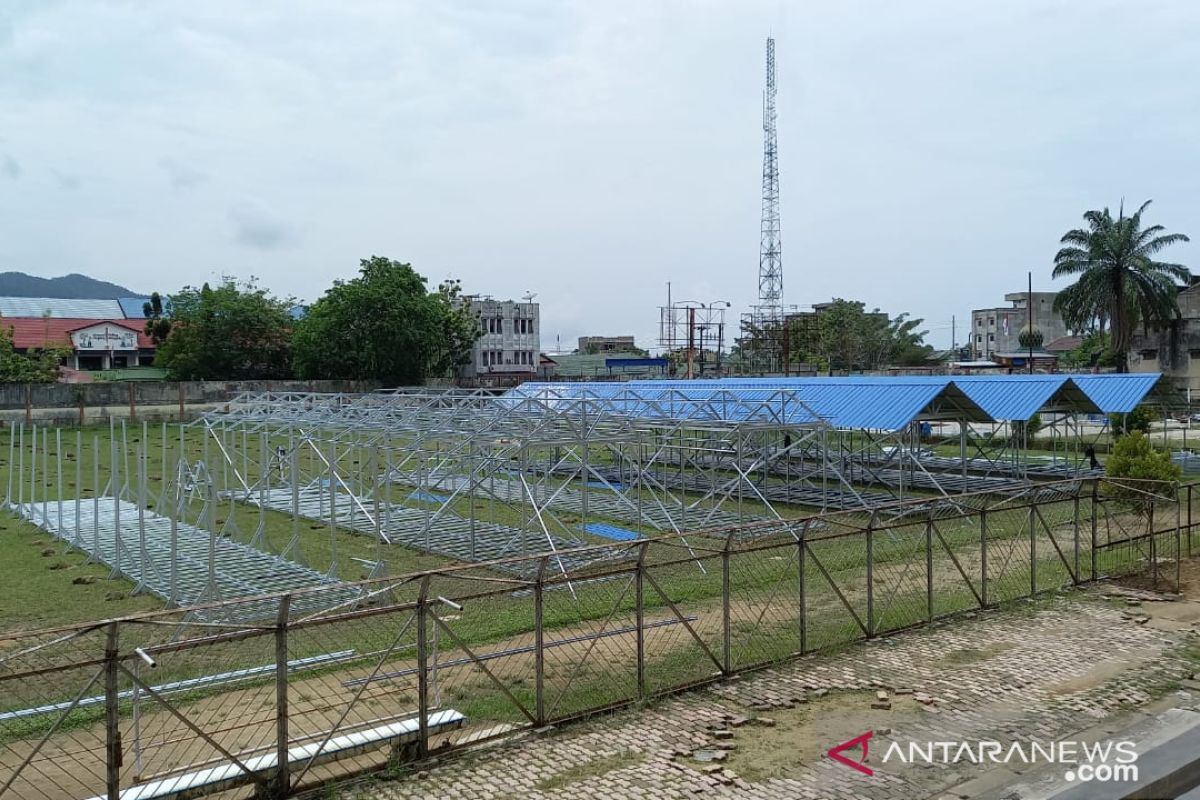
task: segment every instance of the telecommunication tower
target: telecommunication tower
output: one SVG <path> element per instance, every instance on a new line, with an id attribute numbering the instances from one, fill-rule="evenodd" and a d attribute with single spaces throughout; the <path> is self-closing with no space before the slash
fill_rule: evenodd
<path id="1" fill-rule="evenodd" d="M 742 317 L 740 347 L 747 366 L 752 372 L 787 372 L 789 366 L 787 326 L 788 314 L 783 302 L 783 276 L 780 207 L 780 184 L 777 134 L 775 41 L 769 36 L 766 41 L 766 81 L 763 99 L 763 128 L 764 142 L 762 176 L 762 195 L 757 303 Z"/>
<path id="2" fill-rule="evenodd" d="M 775 44 L 773 38 L 768 38 L 766 44 L 766 82 L 763 107 L 764 148 L 762 178 L 762 195 L 758 291 L 759 305 L 765 313 L 774 310 L 777 316 L 781 316 L 782 310 L 783 284 L 779 196 L 779 173 L 776 122 L 776 89 Z"/>

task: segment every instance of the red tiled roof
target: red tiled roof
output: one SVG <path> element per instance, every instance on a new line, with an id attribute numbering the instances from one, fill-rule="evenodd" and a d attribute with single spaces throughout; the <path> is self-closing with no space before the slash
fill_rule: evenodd
<path id="1" fill-rule="evenodd" d="M 117 319 L 106 320 L 71 318 L 40 318 L 0 317 L 0 325 L 10 330 L 12 334 L 14 347 L 18 349 L 38 348 L 46 345 L 71 347 L 70 332 L 107 323 L 137 332 L 138 349 L 154 349 L 154 342 L 143 331 L 144 321 Z"/>
<path id="2" fill-rule="evenodd" d="M 1045 345 L 1045 350 L 1049 352 L 1068 352 L 1076 349 L 1083 343 L 1083 338 L 1079 336 L 1065 336 L 1054 340 Z"/>

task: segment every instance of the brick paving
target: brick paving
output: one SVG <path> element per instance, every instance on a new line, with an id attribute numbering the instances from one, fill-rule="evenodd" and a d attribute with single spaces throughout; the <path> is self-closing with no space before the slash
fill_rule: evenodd
<path id="1" fill-rule="evenodd" d="M 339 800 L 406 800 L 420 798 L 460 798 L 467 800 L 541 800 L 545 798 L 616 800 L 721 797 L 776 800 L 892 799 L 941 796 L 949 787 L 982 774 L 982 768 L 973 764 L 918 766 L 896 771 L 872 757 L 875 776 L 865 776 L 820 755 L 789 766 L 785 774 L 751 783 L 724 766 L 722 753 L 736 748 L 741 730 L 774 724 L 772 717 L 806 702 L 818 703 L 850 690 L 863 693 L 863 705 L 904 701 L 908 710 L 889 728 L 877 729 L 871 752 L 879 755 L 890 741 L 958 740 L 1043 741 L 1064 737 L 1149 701 L 1187 673 L 1188 665 L 1179 654 L 1180 645 L 1195 632 L 1164 631 L 1140 623 L 1109 603 L 1074 599 L 1055 601 L 1029 613 L 996 612 L 848 648 L 839 654 L 811 657 L 659 703 L 644 711 L 630 711 L 540 735 L 528 735 L 474 752 L 462 753 L 394 781 L 372 780 L 338 789 Z M 712 761 L 696 761 L 696 750 L 711 750 Z M 821 742 L 821 751 L 841 741 L 841 737 Z M 819 717 L 814 720 L 815 738 L 821 741 Z"/>

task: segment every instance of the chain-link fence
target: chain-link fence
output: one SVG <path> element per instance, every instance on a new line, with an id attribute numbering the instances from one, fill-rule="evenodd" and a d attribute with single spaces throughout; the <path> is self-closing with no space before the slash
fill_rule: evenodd
<path id="1" fill-rule="evenodd" d="M 214 792 L 278 797 L 355 772 L 395 765 L 441 751 L 643 700 L 802 654 L 1110 576 L 1138 574 L 1167 587 L 1178 580 L 1179 563 L 1200 545 L 1192 503 L 1200 503 L 1200 490 L 1099 482 L 1043 484 L 1018 493 L 963 495 L 947 501 L 911 503 L 867 513 L 834 514 L 612 545 L 613 559 L 583 559 L 589 568 L 563 573 L 552 554 L 528 559 L 519 571 L 487 563 L 360 583 L 353 592 L 331 587 L 224 603 L 200 614 L 193 608 L 0 638 L 0 798 L 47 800 L 183 798 Z M 342 590 L 346 602 L 329 612 L 307 595 Z M 255 604 L 255 614 L 239 615 L 238 604 Z M 261 619 L 255 626 L 221 620 Z"/>

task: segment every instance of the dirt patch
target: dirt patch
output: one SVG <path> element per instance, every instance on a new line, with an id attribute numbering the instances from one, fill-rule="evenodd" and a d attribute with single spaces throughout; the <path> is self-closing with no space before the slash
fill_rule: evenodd
<path id="1" fill-rule="evenodd" d="M 630 750 L 625 750 L 618 753 L 597 758 L 576 766 L 571 767 L 553 776 L 537 782 L 534 787 L 539 791 L 548 792 L 563 788 L 572 784 L 597 778 L 614 770 L 626 768 L 645 760 L 645 754 Z"/>
<path id="2" fill-rule="evenodd" d="M 975 648 L 966 648 L 948 651 L 939 661 L 940 664 L 949 667 L 977 664 L 988 660 L 1010 649 L 1013 645 L 1009 643 L 995 643 L 985 647 Z"/>
<path id="3" fill-rule="evenodd" d="M 730 769 L 745 780 L 755 782 L 792 776 L 821 759 L 832 746 L 874 730 L 876 735 L 871 742 L 871 759 L 877 759 L 874 750 L 883 746 L 892 728 L 917 720 L 927 713 L 910 695 L 891 696 L 891 710 L 872 709 L 876 696 L 874 691 L 837 693 L 811 700 L 792 709 L 778 709 L 765 714 L 774 722 L 773 726 L 755 723 L 735 729 L 732 743 L 736 745 L 727 762 Z M 848 752 L 847 757 L 856 758 L 856 752 Z"/>
<path id="4" fill-rule="evenodd" d="M 1068 680 L 1051 684 L 1047 687 L 1050 692 L 1061 695 L 1071 694 L 1088 690 L 1104 684 L 1136 665 L 1125 659 L 1108 659 L 1097 662 L 1086 674 Z"/>

